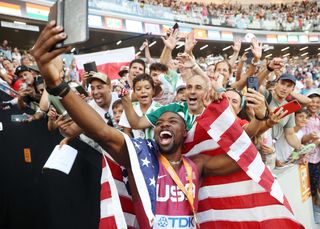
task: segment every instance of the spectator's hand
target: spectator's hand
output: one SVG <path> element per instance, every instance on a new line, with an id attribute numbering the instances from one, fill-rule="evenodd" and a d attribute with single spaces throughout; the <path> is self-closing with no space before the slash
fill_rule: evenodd
<path id="1" fill-rule="evenodd" d="M 267 62 L 267 66 L 270 66 L 268 67 L 274 70 L 280 70 L 284 65 L 284 60 L 281 58 L 275 57 L 277 58 L 273 58 L 268 64 Z"/>
<path id="2" fill-rule="evenodd" d="M 205 107 L 210 106 L 208 105 L 212 102 L 219 102 L 222 98 L 226 96 L 224 91 L 221 92 L 218 90 L 223 89 L 222 82 L 223 84 L 223 75 L 219 75 L 216 80 L 210 80 L 211 82 L 211 86 L 209 90 L 205 94 L 203 98 L 203 102 Z"/>
<path id="3" fill-rule="evenodd" d="M 47 114 L 49 121 L 55 121 L 56 120 L 58 115 L 57 114 L 56 109 L 53 107 L 51 107 Z"/>
<path id="4" fill-rule="evenodd" d="M 24 89 L 20 89 L 19 91 L 19 95 L 22 97 L 24 97 L 28 95 L 32 97 L 33 97 L 33 96 L 35 92 L 32 88 L 28 88 Z"/>
<path id="5" fill-rule="evenodd" d="M 68 136 L 69 136 L 72 134 L 68 131 L 70 130 L 70 126 L 74 123 L 71 118 L 66 118 L 62 115 L 61 114 L 55 122 L 57 127 L 59 128 L 63 135 Z"/>
<path id="6" fill-rule="evenodd" d="M 250 47 L 255 60 L 255 61 L 259 61 L 262 55 L 262 45 L 261 43 L 259 44 L 256 38 L 254 38 L 252 39 L 252 43 L 251 47 Z"/>
<path id="7" fill-rule="evenodd" d="M 260 93 L 254 90 L 255 89 L 248 88 L 248 91 L 246 95 L 246 99 L 247 103 L 246 104 L 248 108 L 252 108 L 256 117 L 262 119 L 265 117 L 267 110 L 267 109 L 264 96 Z"/>
<path id="8" fill-rule="evenodd" d="M 46 82 L 47 86 L 51 87 L 55 87 L 61 83 L 60 73 L 63 68 L 61 58 L 57 57 L 62 54 L 71 50 L 71 46 L 66 47 L 53 50 L 51 49 L 55 44 L 64 40 L 67 35 L 63 32 L 63 28 L 55 25 L 55 21 L 50 21 L 46 26 L 41 33 L 32 49 L 31 48 L 30 52 L 36 61 L 40 71 Z"/>
<path id="9" fill-rule="evenodd" d="M 188 68 L 192 68 L 196 65 L 196 61 L 195 58 L 187 53 L 178 53 L 177 57 L 176 58 L 182 65 L 183 67 Z"/>
<path id="10" fill-rule="evenodd" d="M 147 39 L 143 42 L 142 46 L 145 48 L 149 46 L 149 43 Z"/>
<path id="11" fill-rule="evenodd" d="M 194 33 L 193 31 L 191 32 L 186 35 L 185 42 L 185 52 L 190 54 L 191 52 L 192 54 L 192 51 L 197 43 L 197 42 L 194 38 Z"/>
<path id="12" fill-rule="evenodd" d="M 276 112 L 274 112 L 276 108 L 273 108 L 269 114 L 269 118 L 268 120 L 270 125 L 273 126 L 278 124 L 287 113 L 289 111 L 285 110 L 285 112 L 281 106 L 280 109 Z"/>
<path id="13" fill-rule="evenodd" d="M 265 144 L 261 144 L 260 148 L 262 153 L 265 154 L 270 154 L 274 152 L 274 148 L 269 146 Z"/>
<path id="14" fill-rule="evenodd" d="M 319 137 L 317 133 L 315 132 L 313 132 L 309 134 L 306 136 L 309 140 L 310 139 L 311 142 L 315 142 L 313 141 L 319 140 Z"/>
<path id="15" fill-rule="evenodd" d="M 59 149 L 61 149 L 63 145 L 68 145 L 70 138 L 68 137 L 66 137 L 60 141 L 59 145 Z"/>
<path id="16" fill-rule="evenodd" d="M 241 48 L 241 39 L 240 38 L 236 38 L 234 41 L 234 45 L 233 43 L 232 48 L 234 52 L 235 53 L 239 53 Z"/>
<path id="17" fill-rule="evenodd" d="M 247 60 L 247 56 L 248 52 L 244 52 L 240 59 L 241 62 L 246 62 Z"/>
<path id="18" fill-rule="evenodd" d="M 165 45 L 168 49 L 173 50 L 175 47 L 178 40 L 179 40 L 178 35 L 178 30 L 176 29 L 177 30 L 172 30 L 169 37 L 166 39 L 163 37 L 160 38 L 163 40 L 163 41 Z"/>
<path id="19" fill-rule="evenodd" d="M 304 154 L 306 155 L 301 155 L 299 159 L 298 160 L 298 164 L 301 165 L 306 165 L 308 163 L 309 159 L 309 154 Z"/>

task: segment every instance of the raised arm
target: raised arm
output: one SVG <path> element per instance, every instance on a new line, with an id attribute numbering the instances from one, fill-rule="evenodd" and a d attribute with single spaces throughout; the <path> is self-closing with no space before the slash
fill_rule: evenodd
<path id="1" fill-rule="evenodd" d="M 236 38 L 234 42 L 234 45 L 232 46 L 233 50 L 234 51 L 230 60 L 229 61 L 230 65 L 233 66 L 234 66 L 235 63 L 238 58 L 241 47 L 241 42 L 240 38 Z"/>
<path id="2" fill-rule="evenodd" d="M 164 39 L 166 38 L 161 37 L 165 45 L 165 46 L 162 53 L 160 57 L 160 61 L 159 61 L 161 64 L 168 65 L 172 58 L 172 51 L 175 47 L 178 40 L 178 30 L 176 29 L 177 30 L 172 30 L 168 38 Z"/>
<path id="3" fill-rule="evenodd" d="M 140 117 L 140 116 L 137 115 L 132 105 L 132 102 L 129 94 L 126 95 L 121 98 L 121 99 L 126 116 L 129 123 L 132 129 L 144 129 L 150 127 L 152 126 L 145 116 Z"/>
<path id="4" fill-rule="evenodd" d="M 151 64 L 155 63 L 155 61 L 152 57 L 150 52 L 149 43 L 147 39 L 146 39 L 144 43 L 143 44 L 144 48 L 145 46 L 145 56 L 147 60 L 148 63 Z"/>
<path id="5" fill-rule="evenodd" d="M 67 35 L 63 32 L 63 28 L 55 26 L 55 22 L 51 21 L 43 30 L 31 51 L 31 53 L 35 59 L 42 74 L 46 82 L 47 87 L 53 89 L 61 88 L 58 94 L 63 97 L 61 101 L 71 117 L 87 134 L 97 142 L 120 164 L 127 167 L 130 167 L 130 163 L 127 149 L 123 135 L 120 132 L 113 128 L 108 126 L 96 112 L 78 96 L 67 87 L 69 86 L 63 86 L 62 81 L 59 75 L 62 67 L 61 60 L 58 56 L 63 53 L 71 50 L 71 46 L 57 49 L 50 51 L 55 44 L 65 39 Z"/>

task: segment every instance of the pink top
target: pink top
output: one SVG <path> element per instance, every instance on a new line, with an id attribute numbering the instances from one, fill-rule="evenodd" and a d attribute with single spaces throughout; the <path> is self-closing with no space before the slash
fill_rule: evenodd
<path id="1" fill-rule="evenodd" d="M 313 132 L 317 133 L 319 136 L 320 138 L 320 116 L 318 115 L 313 115 L 308 121 L 307 125 L 301 130 L 306 134 L 309 134 Z M 315 164 L 319 162 L 320 160 L 320 146 L 319 146 L 310 153 L 309 158 L 309 162 Z"/>
<path id="2" fill-rule="evenodd" d="M 159 164 L 159 172 L 156 186 L 157 190 L 156 205 L 156 214 L 154 226 L 153 228 L 196 228 L 192 209 L 184 193 L 180 190 L 164 167 L 160 162 Z M 190 164 L 192 168 L 193 187 L 193 191 L 195 210 L 197 210 L 198 204 L 198 193 L 199 185 L 198 181 L 199 173 L 197 168 L 195 164 L 190 159 L 186 158 Z M 188 189 L 189 183 L 187 179 L 187 175 L 185 167 L 182 165 L 177 174 L 187 189 Z"/>

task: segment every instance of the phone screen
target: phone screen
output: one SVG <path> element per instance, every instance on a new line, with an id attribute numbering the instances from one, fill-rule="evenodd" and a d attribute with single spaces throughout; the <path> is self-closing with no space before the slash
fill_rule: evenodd
<path id="1" fill-rule="evenodd" d="M 79 93 L 80 94 L 84 94 L 82 95 L 88 96 L 88 94 L 84 88 L 80 85 L 75 88 Z"/>
<path id="2" fill-rule="evenodd" d="M 19 114 L 21 115 L 11 115 L 11 121 L 14 122 L 23 122 L 28 120 L 28 115 L 24 114 Z"/>

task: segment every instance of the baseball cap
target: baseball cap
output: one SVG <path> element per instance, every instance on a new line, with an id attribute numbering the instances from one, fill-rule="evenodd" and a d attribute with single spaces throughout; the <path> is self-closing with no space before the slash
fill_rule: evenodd
<path id="1" fill-rule="evenodd" d="M 296 83 L 296 79 L 293 75 L 288 73 L 285 73 L 283 74 L 279 77 L 278 81 L 281 80 L 288 80 L 294 83 L 295 85 Z"/>
<path id="2" fill-rule="evenodd" d="M 30 71 L 31 70 L 27 67 L 23 65 L 19 66 L 18 66 L 15 71 L 15 75 L 17 75 L 17 76 L 22 72 L 26 71 Z"/>
<path id="3" fill-rule="evenodd" d="M 310 97 L 308 96 L 314 95 L 318 95 L 320 98 L 320 89 L 314 89 L 310 91 L 305 95 L 307 96 Z"/>
<path id="4" fill-rule="evenodd" d="M 181 83 L 177 84 L 176 89 L 176 93 L 180 92 L 179 91 L 179 90 L 187 88 L 186 87 L 186 83 L 184 82 L 179 82 Z"/>
<path id="5" fill-rule="evenodd" d="M 106 84 L 110 85 L 110 81 L 109 77 L 105 74 L 100 72 L 95 72 L 97 73 L 94 73 L 88 77 L 88 81 L 90 84 L 92 80 L 97 79 L 101 81 Z"/>

